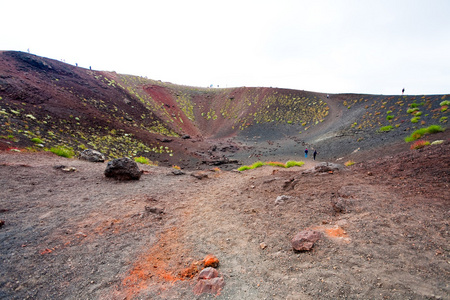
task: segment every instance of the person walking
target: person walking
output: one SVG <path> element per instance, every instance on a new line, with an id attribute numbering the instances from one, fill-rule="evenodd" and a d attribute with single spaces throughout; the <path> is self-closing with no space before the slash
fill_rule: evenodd
<path id="1" fill-rule="evenodd" d="M 316 159 L 316 157 L 318 152 L 315 150 L 314 149 L 313 158 L 315 161 Z"/>
<path id="2" fill-rule="evenodd" d="M 305 158 L 307 158 L 308 154 L 308 149 L 306 148 L 304 152 L 305 152 Z"/>

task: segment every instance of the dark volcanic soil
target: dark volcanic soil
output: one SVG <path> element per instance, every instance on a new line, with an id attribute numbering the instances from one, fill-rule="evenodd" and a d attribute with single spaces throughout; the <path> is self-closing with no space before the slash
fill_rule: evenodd
<path id="1" fill-rule="evenodd" d="M 0 299 L 320 299 L 450 299 L 449 235 L 450 181 L 450 143 L 448 139 L 444 144 L 431 146 L 421 150 L 410 150 L 376 160 L 361 156 L 357 165 L 332 173 L 302 173 L 316 164 L 309 159 L 303 168 L 284 169 L 265 167 L 240 173 L 235 171 L 203 171 L 208 177 L 200 180 L 188 174 L 175 176 L 170 168 L 139 165 L 145 172 L 140 181 L 118 182 L 104 178 L 105 164 L 60 158 L 51 154 L 0 152 L 0 218 L 5 223 L 0 229 Z M 218 270 L 226 285 L 217 296 L 211 294 L 195 295 L 192 290 L 198 279 L 182 276 L 184 270 L 208 254 L 214 254 L 220 261 Z M 289 242 L 297 232 L 308 228 L 320 231 L 323 235 L 310 252 L 296 253 Z M 55 166 L 76 167 L 76 172 L 65 172 Z M 276 204 L 276 198 L 282 194 L 290 197 L 286 200 Z"/>

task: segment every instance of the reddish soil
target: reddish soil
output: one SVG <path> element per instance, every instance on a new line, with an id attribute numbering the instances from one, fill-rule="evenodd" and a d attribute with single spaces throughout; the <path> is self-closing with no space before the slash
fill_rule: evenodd
<path id="1" fill-rule="evenodd" d="M 0 152 L 0 179 L 2 190 L 0 201 L 0 217 L 5 223 L 0 229 L 0 298 L 5 299 L 346 299 L 448 299 L 450 295 L 449 281 L 450 141 L 420 150 L 410 150 L 376 160 L 366 160 L 344 170 L 320 174 L 302 172 L 316 165 L 314 161 L 306 160 L 306 166 L 285 170 L 268 166 L 239 173 L 235 171 L 204 171 L 209 177 L 200 180 L 188 175 L 173 176 L 170 168 L 139 165 L 145 172 L 140 181 L 118 182 L 103 177 L 105 164 L 62 158 L 51 154 Z M 196 296 L 193 291 L 202 261 L 209 254 L 215 255 L 220 262 L 218 270 L 225 280 L 225 286 L 218 295 L 206 294 Z M 298 253 L 292 250 L 290 241 L 297 232 L 308 228 L 321 231 L 323 235 L 310 252 Z M 76 167 L 76 172 L 65 172 L 54 167 L 60 165 Z M 289 199 L 276 205 L 275 200 L 279 195 L 288 195 Z"/>

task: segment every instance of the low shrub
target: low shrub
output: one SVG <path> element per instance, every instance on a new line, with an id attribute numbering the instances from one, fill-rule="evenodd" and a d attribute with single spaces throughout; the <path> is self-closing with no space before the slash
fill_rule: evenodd
<path id="1" fill-rule="evenodd" d="M 442 123 L 443 123 L 447 122 L 447 118 L 448 117 L 445 116 L 441 117 L 439 122 Z"/>
<path id="2" fill-rule="evenodd" d="M 450 106 L 450 101 L 448 100 L 444 100 L 446 101 L 442 101 L 440 104 L 440 106 Z"/>
<path id="3" fill-rule="evenodd" d="M 392 115 L 387 115 L 386 118 L 386 120 L 390 120 L 394 118 L 394 116 Z"/>
<path id="4" fill-rule="evenodd" d="M 419 149 L 424 147 L 430 145 L 430 143 L 431 142 L 422 140 L 418 140 L 412 144 L 410 148 L 413 149 Z"/>
<path id="5" fill-rule="evenodd" d="M 68 158 L 72 158 L 75 154 L 72 148 L 71 148 L 64 146 L 59 146 L 55 147 L 52 147 L 49 151 L 59 156 L 65 157 Z"/>

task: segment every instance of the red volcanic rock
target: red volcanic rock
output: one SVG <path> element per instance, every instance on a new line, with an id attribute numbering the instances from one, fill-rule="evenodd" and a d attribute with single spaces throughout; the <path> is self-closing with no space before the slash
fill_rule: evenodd
<path id="1" fill-rule="evenodd" d="M 200 272 L 199 277 L 200 280 L 205 279 L 210 279 L 218 277 L 219 273 L 218 272 L 215 268 L 211 267 L 207 267 Z"/>
<path id="2" fill-rule="evenodd" d="M 205 257 L 204 262 L 204 267 L 211 267 L 215 268 L 219 266 L 219 261 L 217 257 L 211 254 L 209 254 Z"/>
<path id="3" fill-rule="evenodd" d="M 204 293 L 208 293 L 218 295 L 223 287 L 225 286 L 224 278 L 222 277 L 214 277 L 216 278 L 208 279 L 199 279 L 198 283 L 194 287 L 193 291 L 195 295 L 200 295 Z"/>
<path id="4" fill-rule="evenodd" d="M 321 238 L 321 233 L 317 231 L 311 230 L 305 230 L 296 234 L 292 240 L 291 239 L 291 244 L 295 251 L 310 251 L 313 246 L 315 242 Z"/>

